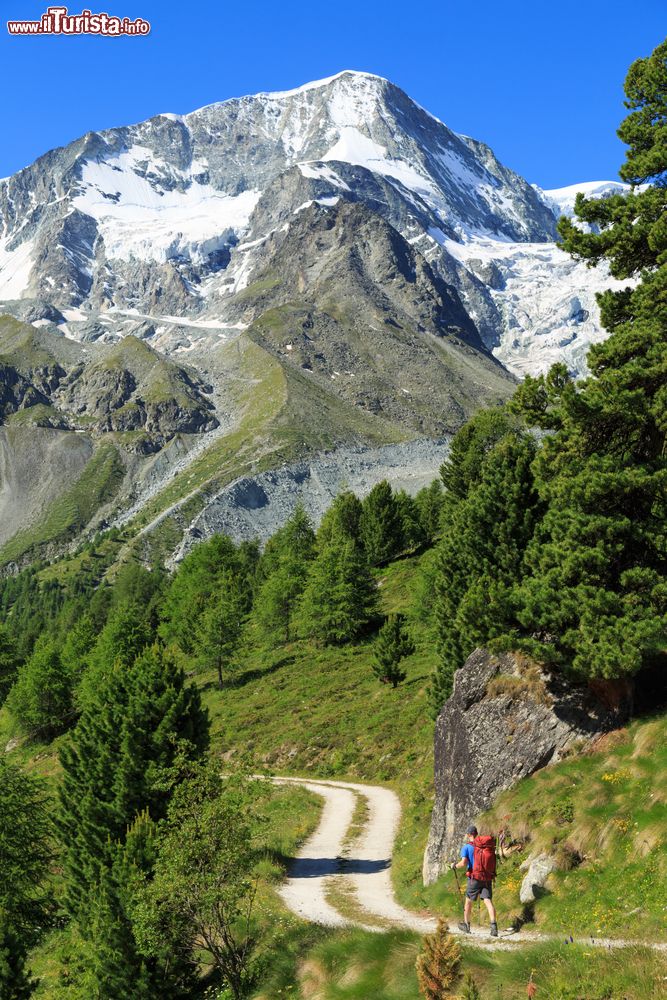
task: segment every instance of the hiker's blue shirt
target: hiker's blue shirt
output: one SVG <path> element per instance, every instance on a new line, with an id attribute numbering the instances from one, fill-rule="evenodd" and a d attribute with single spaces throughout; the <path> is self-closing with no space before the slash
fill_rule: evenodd
<path id="1" fill-rule="evenodd" d="M 473 868 L 474 856 L 474 846 L 470 843 L 464 844 L 461 849 L 461 858 L 466 859 L 467 861 L 467 871 L 471 872 Z"/>

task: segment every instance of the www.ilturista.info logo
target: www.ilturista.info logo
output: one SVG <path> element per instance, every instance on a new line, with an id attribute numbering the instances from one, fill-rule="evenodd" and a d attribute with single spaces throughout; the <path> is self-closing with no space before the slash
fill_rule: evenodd
<path id="1" fill-rule="evenodd" d="M 55 6 L 48 8 L 39 21 L 7 21 L 8 32 L 13 35 L 54 35 L 63 34 L 67 35 L 86 34 L 102 35 L 111 37 L 148 35 L 150 31 L 150 23 L 142 18 L 131 19 L 127 17 L 120 17 L 103 13 L 94 14 L 86 8 L 80 14 L 70 15 L 67 7 Z"/>

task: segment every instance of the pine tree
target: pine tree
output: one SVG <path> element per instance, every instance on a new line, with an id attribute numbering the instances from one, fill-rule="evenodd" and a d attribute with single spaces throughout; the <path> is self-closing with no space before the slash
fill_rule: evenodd
<path id="1" fill-rule="evenodd" d="M 356 542 L 340 527 L 334 524 L 332 529 L 327 528 L 325 533 L 326 541 L 321 542 L 318 532 L 318 553 L 311 566 L 307 584 L 300 604 L 299 613 L 300 622 L 303 633 L 327 644 L 344 643 L 354 638 L 369 621 L 377 609 L 378 602 L 377 591 L 365 555 Z"/>
<path id="2" fill-rule="evenodd" d="M 195 986 L 194 964 L 178 936 L 170 936 L 163 925 L 159 944 L 150 955 L 145 954 L 137 938 L 137 899 L 147 880 L 145 876 L 153 872 L 157 848 L 157 829 L 147 813 L 143 812 L 128 830 L 125 843 L 115 845 L 112 852 L 113 864 L 101 871 L 90 900 L 83 934 L 80 961 L 82 969 L 80 986 L 86 995 L 101 1000 L 117 1000 L 122 997 L 131 997 L 135 1000 L 190 1000 Z"/>
<path id="3" fill-rule="evenodd" d="M 11 687 L 16 679 L 19 664 L 16 645 L 8 630 L 4 625 L 0 625 L 0 706 L 3 704 Z"/>
<path id="4" fill-rule="evenodd" d="M 294 513 L 283 526 L 275 532 L 268 541 L 261 557 L 258 569 L 258 574 L 260 585 L 274 572 L 278 570 L 283 559 L 309 561 L 314 557 L 316 537 L 309 518 L 300 502 L 296 507 Z"/>
<path id="5" fill-rule="evenodd" d="M 542 526 L 526 556 L 528 572 L 518 593 L 519 619 L 525 633 L 524 643 L 541 659 L 570 668 L 585 677 L 611 678 L 634 673 L 663 654 L 667 632 L 665 499 L 667 408 L 667 231 L 665 223 L 667 204 L 667 145 L 664 134 L 667 111 L 667 41 L 648 58 L 633 63 L 626 80 L 626 105 L 631 111 L 618 131 L 628 148 L 621 175 L 634 185 L 649 184 L 645 189 L 589 201 L 578 194 L 574 213 L 593 229 L 584 233 L 573 220 L 561 220 L 559 227 L 565 250 L 591 264 L 606 260 L 615 278 L 640 278 L 636 285 L 600 294 L 601 318 L 610 338 L 592 348 L 587 359 L 592 376 L 580 385 L 547 379 L 535 380 L 516 402 L 533 422 L 552 427 L 555 432 L 545 438 L 535 468 L 540 493 L 549 506 Z"/>
<path id="6" fill-rule="evenodd" d="M 200 616 L 194 640 L 195 652 L 202 664 L 216 669 L 219 689 L 223 688 L 223 671 L 229 667 L 239 647 L 249 606 L 249 595 L 236 574 L 228 570 L 219 576 L 216 588 L 210 595 L 206 606 Z"/>
<path id="7" fill-rule="evenodd" d="M 138 654 L 153 641 L 153 635 L 145 614 L 145 609 L 135 604 L 121 606 L 110 612 L 109 617 L 91 649 L 81 656 L 85 667 L 79 681 L 76 693 L 77 708 L 82 709 L 91 701 L 95 700 L 99 689 L 113 670 L 117 668 L 128 669 Z M 88 639 L 85 635 L 81 637 L 81 645 L 87 643 Z"/>
<path id="8" fill-rule="evenodd" d="M 26 967 L 27 953 L 35 943 L 47 912 L 45 886 L 51 860 L 49 806 L 40 782 L 0 756 L 0 860 L 2 876 L 0 880 L 0 996 L 9 1000 L 24 1000 L 31 995 L 35 986 Z"/>
<path id="9" fill-rule="evenodd" d="M 18 676 L 7 698 L 9 710 L 24 730 L 37 740 L 49 742 L 68 727 L 72 720 L 72 679 L 61 662 L 59 652 L 53 640 L 47 636 L 38 641 L 31 657 L 19 671 Z"/>
<path id="10" fill-rule="evenodd" d="M 405 627 L 405 616 L 401 614 L 394 614 L 389 616 L 379 632 L 373 648 L 374 656 L 373 671 L 381 682 L 390 683 L 394 689 L 405 679 L 406 674 L 400 665 L 402 660 L 415 652 L 415 646 Z"/>
<path id="11" fill-rule="evenodd" d="M 344 534 L 361 545 L 360 524 L 362 509 L 362 503 L 355 494 L 350 491 L 344 491 L 338 495 L 322 519 L 317 534 L 317 543 L 320 548 L 333 538 Z"/>
<path id="12" fill-rule="evenodd" d="M 153 821 L 164 816 L 169 795 L 160 777 L 173 763 L 184 744 L 195 757 L 203 752 L 208 742 L 208 722 L 195 686 L 185 684 L 184 675 L 172 656 L 157 646 L 148 647 L 129 667 L 118 665 L 103 680 L 94 698 L 85 708 L 67 744 L 61 748 L 60 757 L 64 773 L 60 791 L 59 827 L 64 848 L 63 863 L 68 883 L 67 907 L 72 915 L 83 921 L 102 873 L 110 868 L 113 860 L 113 843 L 124 843 L 126 832 L 136 815 L 147 809 Z"/>
<path id="13" fill-rule="evenodd" d="M 360 537 L 368 559 L 371 565 L 376 566 L 387 561 L 404 549 L 403 527 L 400 510 L 392 491 L 390 484 L 385 480 L 374 486 L 362 502 L 362 507 L 359 523 Z"/>
<path id="14" fill-rule="evenodd" d="M 543 506 L 536 492 L 532 469 L 536 448 L 534 440 L 528 435 L 510 431 L 486 449 L 484 461 L 475 468 L 476 481 L 468 477 L 460 501 L 448 500 L 443 520 L 443 531 L 435 559 L 435 619 L 438 631 L 440 662 L 433 676 L 430 689 L 431 710 L 434 716 L 451 693 L 454 673 L 477 646 L 515 626 L 515 607 L 514 588 L 523 571 L 525 552 L 542 517 Z M 459 455 L 466 465 L 464 451 L 459 449 Z"/>
<path id="15" fill-rule="evenodd" d="M 0 911 L 0 996 L 5 1000 L 28 1000 L 33 995 L 38 983 L 32 979 L 26 965 L 27 948 L 20 934 L 10 926 L 4 914 Z"/>
<path id="16" fill-rule="evenodd" d="M 444 503 L 444 494 L 441 481 L 436 479 L 429 487 L 425 487 L 417 493 L 415 500 L 422 533 L 426 542 L 432 544 L 440 533 L 442 512 Z"/>
<path id="17" fill-rule="evenodd" d="M 402 542 L 400 551 L 415 550 L 429 540 L 423 525 L 422 512 L 417 497 L 413 497 L 403 490 L 395 491 L 394 497 L 401 524 L 400 535 Z"/>
<path id="18" fill-rule="evenodd" d="M 423 952 L 417 957 L 416 966 L 420 993 L 427 1000 L 453 1000 L 452 990 L 460 977 L 461 953 L 459 943 L 448 933 L 446 921 L 439 919 L 435 933 L 427 936 L 423 940 Z"/>
<path id="19" fill-rule="evenodd" d="M 458 503 L 466 497 L 471 488 L 479 482 L 482 466 L 488 452 L 509 433 L 519 429 L 520 421 L 505 408 L 480 410 L 457 432 L 452 440 L 448 456 L 440 470 L 441 478 L 445 488 L 444 505 L 447 509 Z"/>
<path id="20" fill-rule="evenodd" d="M 164 938 L 181 942 L 194 959 L 199 951 L 205 950 L 236 998 L 247 996 L 253 947 L 252 918 L 257 886 L 255 838 L 258 822 L 258 800 L 263 793 L 260 783 L 233 776 L 223 777 L 215 763 L 210 763 L 193 769 L 191 776 L 176 789 L 160 834 L 153 880 L 145 883 L 138 896 L 137 927 L 144 951 L 159 956 L 164 949 Z"/>
<path id="21" fill-rule="evenodd" d="M 268 542 L 261 562 L 260 573 L 263 580 L 254 604 L 253 615 L 266 637 L 273 640 L 288 642 L 290 638 L 290 628 L 297 604 L 305 587 L 310 564 L 315 554 L 315 535 L 303 507 L 298 506 L 293 516 Z"/>
<path id="22" fill-rule="evenodd" d="M 185 653 L 191 654 L 195 651 L 197 630 L 200 616 L 209 604 L 209 600 L 218 583 L 222 572 L 239 569 L 239 554 L 231 540 L 227 536 L 216 535 L 208 541 L 195 546 L 180 565 L 167 590 L 161 608 L 160 634 L 167 643 L 177 643 Z"/>
<path id="23" fill-rule="evenodd" d="M 94 648 L 99 639 L 99 631 L 90 615 L 85 614 L 68 629 L 66 637 L 60 650 L 60 660 L 75 684 L 80 680 L 88 662 L 89 655 Z"/>

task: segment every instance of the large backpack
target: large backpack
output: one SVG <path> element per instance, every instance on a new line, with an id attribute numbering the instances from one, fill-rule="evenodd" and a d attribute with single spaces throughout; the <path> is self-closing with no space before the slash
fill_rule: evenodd
<path id="1" fill-rule="evenodd" d="M 492 881 L 496 876 L 496 839 L 492 836 L 484 835 L 475 837 L 472 842 L 474 850 L 473 867 L 471 877 L 476 880 L 481 881 Z"/>

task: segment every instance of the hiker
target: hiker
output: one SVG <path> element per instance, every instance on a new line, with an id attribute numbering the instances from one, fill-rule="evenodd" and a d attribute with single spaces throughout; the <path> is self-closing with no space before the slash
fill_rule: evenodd
<path id="1" fill-rule="evenodd" d="M 479 836 L 476 826 L 472 825 L 466 831 L 467 842 L 462 846 L 460 860 L 451 864 L 451 870 L 465 867 L 468 881 L 465 894 L 464 919 L 458 925 L 460 930 L 470 934 L 472 903 L 480 897 L 484 902 L 490 917 L 490 934 L 494 937 L 498 936 L 496 913 L 492 900 L 493 886 L 496 870 L 495 838 L 491 836 Z"/>

